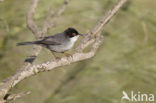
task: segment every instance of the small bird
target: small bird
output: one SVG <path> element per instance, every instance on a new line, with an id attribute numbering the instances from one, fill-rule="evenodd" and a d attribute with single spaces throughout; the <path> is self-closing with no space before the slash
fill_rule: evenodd
<path id="1" fill-rule="evenodd" d="M 56 59 L 58 59 L 60 58 L 56 56 L 54 52 L 61 53 L 65 53 L 65 51 L 70 50 L 74 45 L 77 40 L 78 40 L 79 36 L 81 36 L 83 35 L 79 33 L 76 29 L 72 28 L 69 28 L 64 31 L 65 32 L 55 34 L 55 35 L 44 37 L 43 39 L 35 41 L 27 42 L 17 43 L 18 47 L 20 45 L 31 45 L 33 44 L 42 46 L 50 50 L 53 54 Z M 71 56 L 71 55 L 66 53 L 66 56 Z"/>

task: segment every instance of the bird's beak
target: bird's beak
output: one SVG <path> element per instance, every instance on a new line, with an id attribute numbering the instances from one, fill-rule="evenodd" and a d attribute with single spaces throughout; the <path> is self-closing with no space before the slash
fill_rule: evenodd
<path id="1" fill-rule="evenodd" d="M 83 34 L 80 34 L 78 35 L 83 36 Z"/>

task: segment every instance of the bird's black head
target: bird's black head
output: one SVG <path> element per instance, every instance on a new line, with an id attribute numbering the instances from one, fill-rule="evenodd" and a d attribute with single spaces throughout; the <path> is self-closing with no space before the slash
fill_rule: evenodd
<path id="1" fill-rule="evenodd" d="M 80 35 L 81 35 L 83 34 L 79 34 L 77 30 L 73 28 L 69 28 L 64 31 L 67 36 L 72 37 Z"/>

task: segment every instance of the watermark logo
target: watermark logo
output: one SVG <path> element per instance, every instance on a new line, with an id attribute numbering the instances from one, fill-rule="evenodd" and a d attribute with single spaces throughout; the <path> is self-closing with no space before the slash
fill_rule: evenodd
<path id="1" fill-rule="evenodd" d="M 154 95 L 155 94 L 149 94 L 138 92 L 136 93 L 133 91 L 132 90 L 129 96 L 125 91 L 122 91 L 123 96 L 122 96 L 121 100 L 127 100 L 132 102 L 135 101 L 133 102 L 139 101 L 143 102 L 144 101 L 149 102 L 153 102 L 155 98 Z"/>

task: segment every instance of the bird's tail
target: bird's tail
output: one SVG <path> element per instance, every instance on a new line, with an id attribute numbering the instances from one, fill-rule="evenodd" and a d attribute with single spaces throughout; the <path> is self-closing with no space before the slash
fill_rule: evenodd
<path id="1" fill-rule="evenodd" d="M 17 43 L 16 45 L 18 46 L 23 45 L 27 45 L 38 44 L 39 41 L 33 41 L 31 42 L 25 42 Z"/>

